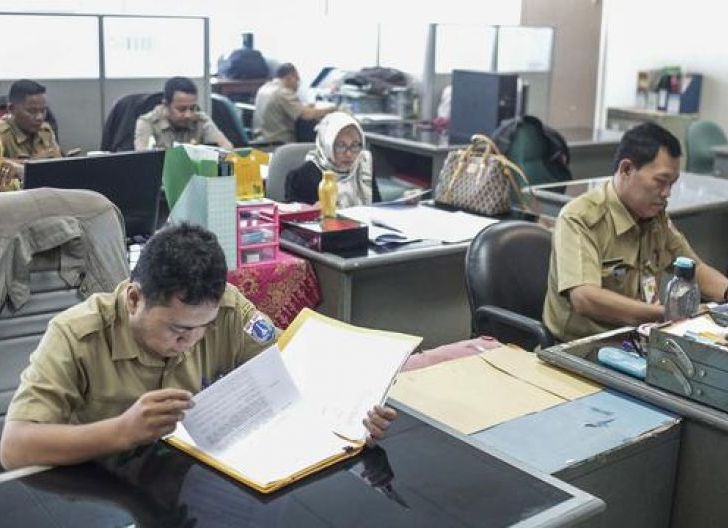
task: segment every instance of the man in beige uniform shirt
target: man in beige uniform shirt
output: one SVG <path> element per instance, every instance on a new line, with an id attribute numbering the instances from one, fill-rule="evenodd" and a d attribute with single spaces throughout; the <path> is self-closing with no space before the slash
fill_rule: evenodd
<path id="1" fill-rule="evenodd" d="M 162 104 L 157 105 L 153 110 L 141 116 L 137 119 L 135 132 L 134 147 L 137 152 L 154 148 L 168 149 L 172 147 L 174 142 L 180 143 L 203 144 L 213 144 L 228 150 L 232 149 L 233 145 L 218 128 L 208 115 L 201 111 L 198 105 L 198 99 L 197 88 L 190 79 L 183 77 L 173 77 L 166 82 L 164 88 L 164 98 Z"/>
<path id="2" fill-rule="evenodd" d="M 567 341 L 605 331 L 620 326 L 662 320 L 665 308 L 660 304 L 660 281 L 662 273 L 671 271 L 671 264 L 677 256 L 691 257 L 697 262 L 696 275 L 703 299 L 723 302 L 728 294 L 728 278 L 700 260 L 684 237 L 668 219 L 665 210 L 672 186 L 679 177 L 680 146 L 678 140 L 663 127 L 647 122 L 626 132 L 617 150 L 614 177 L 602 186 L 575 199 L 562 209 L 555 226 L 543 320 L 555 338 Z"/>
<path id="3" fill-rule="evenodd" d="M 226 283 L 225 257 L 215 236 L 202 228 L 183 224 L 158 231 L 146 244 L 129 281 L 122 282 L 113 293 L 97 294 L 54 318 L 21 377 L 21 383 L 9 407 L 0 446 L 0 459 L 6 470 L 34 464 L 71 464 L 132 449 L 153 441 L 172 431 L 190 407 L 192 394 L 268 347 L 275 339 L 275 326 L 232 286 Z M 393 409 L 376 406 L 364 421 L 373 439 L 380 438 L 396 414 Z"/>
<path id="4" fill-rule="evenodd" d="M 255 101 L 254 127 L 260 126 L 260 133 L 265 141 L 286 143 L 295 141 L 295 125 L 297 119 L 312 120 L 317 120 L 337 109 L 335 107 L 327 108 L 316 108 L 312 105 L 304 105 L 300 100 L 297 94 L 300 83 L 300 77 L 295 67 L 290 63 L 284 63 L 276 70 L 276 78 L 261 87 Z"/>
<path id="5" fill-rule="evenodd" d="M 22 178 L 24 171 L 24 162 L 30 159 L 57 158 L 63 156 L 52 128 L 46 120 L 47 112 L 45 87 L 34 81 L 26 79 L 21 79 L 12 84 L 8 93 L 9 115 L 0 120 L 0 143 L 2 154 L 7 160 L 7 166 L 12 167 L 13 171 L 18 178 Z"/>

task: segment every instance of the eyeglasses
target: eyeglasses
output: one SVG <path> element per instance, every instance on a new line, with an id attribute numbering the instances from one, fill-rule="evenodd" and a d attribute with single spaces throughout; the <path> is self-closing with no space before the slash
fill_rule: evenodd
<path id="1" fill-rule="evenodd" d="M 343 154 L 347 152 L 354 154 L 359 154 L 362 150 L 362 143 L 354 143 L 350 145 L 340 144 L 335 144 L 333 149 L 336 154 Z"/>

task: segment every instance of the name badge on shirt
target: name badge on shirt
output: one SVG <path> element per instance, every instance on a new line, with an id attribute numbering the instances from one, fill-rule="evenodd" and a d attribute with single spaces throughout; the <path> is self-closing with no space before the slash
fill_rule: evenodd
<path id="1" fill-rule="evenodd" d="M 258 343 L 262 344 L 270 342 L 273 338 L 275 334 L 275 327 L 264 315 L 259 312 L 256 312 L 243 327 L 244 332 L 248 334 L 252 339 Z"/>
<path id="2" fill-rule="evenodd" d="M 654 275 L 651 274 L 643 276 L 642 281 L 642 293 L 643 301 L 649 304 L 655 303 L 657 299 L 657 294 L 656 279 Z"/>

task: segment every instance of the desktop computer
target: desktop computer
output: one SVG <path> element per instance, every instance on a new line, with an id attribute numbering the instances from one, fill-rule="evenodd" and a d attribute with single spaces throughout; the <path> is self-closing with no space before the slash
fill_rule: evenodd
<path id="1" fill-rule="evenodd" d="M 477 133 L 491 135 L 501 122 L 507 119 L 515 117 L 518 105 L 517 86 L 518 75 L 464 70 L 453 70 L 452 77 L 452 95 L 449 140 L 451 144 L 468 143 L 472 135 Z"/>
<path id="2" fill-rule="evenodd" d="M 28 161 L 25 166 L 24 189 L 44 187 L 71 189 L 86 189 L 95 191 L 105 196 L 119 208 L 124 218 L 127 238 L 150 237 L 156 229 L 159 207 L 164 151 L 156 150 L 143 152 L 125 152 L 86 157 L 63 158 Z"/>

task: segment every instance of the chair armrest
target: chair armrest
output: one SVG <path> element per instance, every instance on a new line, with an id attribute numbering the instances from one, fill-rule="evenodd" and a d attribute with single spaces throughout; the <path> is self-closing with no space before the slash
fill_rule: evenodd
<path id="1" fill-rule="evenodd" d="M 483 322 L 490 321 L 496 322 L 513 327 L 534 337 L 538 342 L 542 349 L 553 345 L 554 341 L 553 337 L 542 322 L 506 309 L 492 305 L 485 305 L 477 308 L 474 315 L 474 331 L 479 331 Z"/>

